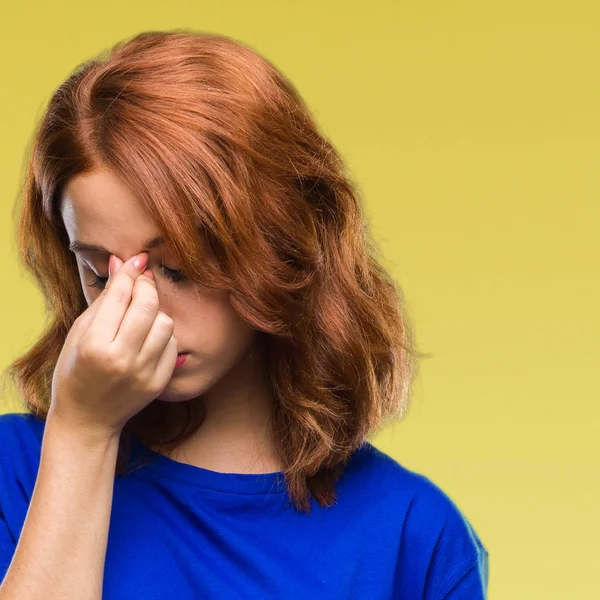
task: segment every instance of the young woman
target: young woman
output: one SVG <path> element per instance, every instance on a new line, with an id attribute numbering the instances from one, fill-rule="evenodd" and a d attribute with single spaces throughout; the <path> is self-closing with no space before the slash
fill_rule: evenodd
<path id="1" fill-rule="evenodd" d="M 83 64 L 56 90 L 36 132 L 24 187 L 18 234 L 20 257 L 39 282 L 52 318 L 41 340 L 5 372 L 16 382 L 27 411 L 0 416 L 0 600 L 39 598 L 136 599 L 196 598 L 478 600 L 486 596 L 487 552 L 471 526 L 447 495 L 428 479 L 407 469 L 366 441 L 382 427 L 405 414 L 419 356 L 403 306 L 401 290 L 381 266 L 362 217 L 357 191 L 335 149 L 319 132 L 296 89 L 275 67 L 247 46 L 221 35 L 178 30 L 145 32 L 117 45 L 107 55 Z"/>

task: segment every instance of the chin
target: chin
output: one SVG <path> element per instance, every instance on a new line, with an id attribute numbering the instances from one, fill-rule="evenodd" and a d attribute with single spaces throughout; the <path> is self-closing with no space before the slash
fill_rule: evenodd
<path id="1" fill-rule="evenodd" d="M 176 403 L 181 402 L 188 401 L 196 397 L 198 395 L 169 395 L 166 398 L 164 394 L 162 394 L 156 398 L 156 401 L 167 403 Z"/>
<path id="2" fill-rule="evenodd" d="M 202 395 L 205 391 L 203 388 L 199 389 L 197 385 L 191 389 L 184 389 L 182 385 L 180 389 L 173 387 L 173 389 L 170 384 L 155 398 L 159 401 L 169 403 L 173 403 L 189 401 Z"/>
<path id="3" fill-rule="evenodd" d="M 194 399 L 204 393 L 206 388 L 210 386 L 198 386 L 197 381 L 195 385 L 183 385 L 182 383 L 171 380 L 165 388 L 155 399 L 162 402 L 173 403 L 182 402 Z"/>

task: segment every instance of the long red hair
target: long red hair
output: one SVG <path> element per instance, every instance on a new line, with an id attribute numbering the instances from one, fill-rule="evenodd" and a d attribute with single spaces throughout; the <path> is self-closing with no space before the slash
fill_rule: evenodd
<path id="1" fill-rule="evenodd" d="M 33 347 L 10 365 L 3 375 L 13 378 L 27 410 L 45 420 L 49 408 L 53 371 L 68 332 L 76 318 L 87 309 L 76 264 L 58 208 L 62 188 L 71 177 L 105 166 L 121 177 L 155 217 L 157 227 L 180 262 L 183 272 L 206 288 L 227 288 L 233 308 L 263 336 L 273 396 L 272 431 L 283 465 L 288 493 L 297 509 L 310 513 L 309 492 L 323 507 L 335 503 L 335 485 L 352 453 L 371 435 L 406 412 L 419 357 L 404 308 L 402 291 L 378 261 L 376 248 L 363 219 L 356 185 L 350 178 L 338 153 L 318 130 L 297 90 L 272 64 L 249 47 L 227 36 L 180 29 L 144 32 L 115 45 L 108 53 L 80 64 L 54 93 L 35 132 L 24 182 L 17 237 L 20 258 L 39 283 L 50 319 L 47 329 Z M 149 446 L 172 449 L 198 429 L 204 417 L 200 404 L 189 401 L 173 404 L 154 401 L 130 420 L 122 432 L 122 443 L 133 434 Z M 129 444 L 120 444 L 116 475 L 127 467 Z"/>

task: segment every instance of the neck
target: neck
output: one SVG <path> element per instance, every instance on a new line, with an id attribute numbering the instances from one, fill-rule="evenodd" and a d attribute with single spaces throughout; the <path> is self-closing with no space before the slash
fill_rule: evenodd
<path id="1" fill-rule="evenodd" d="M 259 349 L 253 349 L 251 358 L 247 355 L 219 382 L 199 399 L 206 405 L 206 417 L 198 431 L 174 450 L 169 456 L 175 460 L 203 468 L 220 472 L 243 473 L 267 473 L 284 470 L 276 454 L 271 432 L 271 420 L 272 400 L 264 369 L 264 357 Z"/>

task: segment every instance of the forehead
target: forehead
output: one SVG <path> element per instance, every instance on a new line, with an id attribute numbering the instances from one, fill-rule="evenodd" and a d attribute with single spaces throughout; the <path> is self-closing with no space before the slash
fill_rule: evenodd
<path id="1" fill-rule="evenodd" d="M 60 211 L 66 225 L 77 228 L 77 233 L 107 233 L 111 229 L 125 224 L 127 229 L 133 230 L 146 229 L 145 233 L 155 230 L 150 214 L 127 186 L 111 172 L 106 170 L 99 170 L 88 174 L 75 176 L 64 186 L 61 198 Z"/>
<path id="2" fill-rule="evenodd" d="M 60 202 L 60 212 L 71 243 L 77 241 L 102 247 L 119 254 L 132 255 L 145 249 L 145 243 L 160 235 L 149 213 L 124 182 L 107 170 L 98 170 L 91 173 L 74 177 L 64 187 Z"/>

